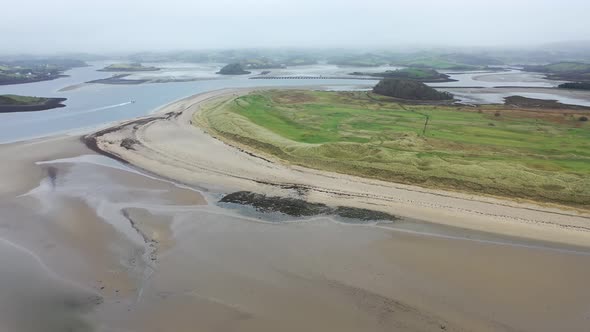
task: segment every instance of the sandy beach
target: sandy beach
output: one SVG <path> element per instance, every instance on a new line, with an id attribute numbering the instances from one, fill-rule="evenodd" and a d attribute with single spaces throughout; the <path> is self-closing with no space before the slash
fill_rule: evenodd
<path id="1" fill-rule="evenodd" d="M 3 211 L 0 222 L 0 262 L 12 269 L 0 279 L 0 329 L 14 331 L 92 331 L 333 331 L 581 331 L 588 325 L 590 294 L 586 287 L 590 274 L 590 240 L 587 215 L 582 212 L 498 199 L 418 188 L 295 167 L 227 145 L 191 124 L 203 103 L 222 102 L 229 96 L 249 91 L 228 89 L 190 97 L 163 107 L 158 113 L 99 131 L 85 139 L 91 150 L 77 136 L 64 136 L 0 145 L 2 160 L 0 199 Z M 244 208 L 230 208 L 215 203 L 227 192 L 249 190 L 270 194 L 304 198 L 312 202 L 362 207 L 394 213 L 402 218 L 391 224 L 353 224 L 325 216 L 283 222 L 267 220 Z"/>

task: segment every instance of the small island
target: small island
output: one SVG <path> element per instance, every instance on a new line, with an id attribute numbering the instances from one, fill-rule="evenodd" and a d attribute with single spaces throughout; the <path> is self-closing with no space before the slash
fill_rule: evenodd
<path id="1" fill-rule="evenodd" d="M 458 53 L 435 55 L 419 57 L 410 57 L 405 59 L 401 59 L 397 61 L 393 61 L 393 64 L 402 66 L 426 68 L 441 70 L 471 71 L 476 70 L 491 70 L 490 66 L 503 64 L 502 62 L 494 58 L 482 55 Z"/>
<path id="2" fill-rule="evenodd" d="M 349 75 L 362 76 L 374 77 L 387 78 L 393 78 L 411 80 L 428 83 L 441 82 L 449 82 L 456 81 L 449 78 L 449 75 L 439 73 L 439 72 L 433 69 L 424 68 L 420 68 L 410 67 L 411 68 L 406 68 L 394 70 L 387 70 L 383 72 L 354 72 Z"/>
<path id="3" fill-rule="evenodd" d="M 48 98 L 28 96 L 12 95 L 0 95 L 0 113 L 26 112 L 37 111 L 41 111 L 56 108 L 65 107 L 65 105 L 61 103 L 67 100 L 66 98 Z"/>
<path id="4" fill-rule="evenodd" d="M 434 101 L 451 100 L 453 99 L 453 95 L 447 92 L 442 92 L 438 91 L 433 88 L 428 86 L 421 82 L 410 80 L 404 80 L 387 78 L 382 80 L 373 88 L 373 92 L 376 94 L 407 100 L 426 101 Z"/>
<path id="5" fill-rule="evenodd" d="M 102 69 L 97 71 L 112 72 L 136 72 L 157 71 L 161 69 L 156 67 L 150 66 L 144 66 L 140 63 L 120 63 L 116 64 L 112 64 Z"/>
<path id="6" fill-rule="evenodd" d="M 233 63 L 225 66 L 218 71 L 217 74 L 224 75 L 242 75 L 249 74 L 252 72 L 244 70 L 241 64 L 239 63 Z"/>
<path id="7" fill-rule="evenodd" d="M 584 90 L 590 90 L 590 82 L 573 82 L 569 83 L 564 83 L 559 85 L 558 88 L 565 89 Z"/>

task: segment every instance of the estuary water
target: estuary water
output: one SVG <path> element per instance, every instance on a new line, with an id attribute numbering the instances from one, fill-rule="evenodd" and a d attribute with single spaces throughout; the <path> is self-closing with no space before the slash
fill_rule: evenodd
<path id="1" fill-rule="evenodd" d="M 93 80 L 110 77 L 113 73 L 95 71 L 104 67 L 106 63 L 93 63 L 91 67 L 75 68 L 65 73 L 70 76 L 54 80 L 24 84 L 0 86 L 0 94 L 12 94 L 67 98 L 66 107 L 38 112 L 0 114 L 0 143 L 17 141 L 59 133 L 95 127 L 118 121 L 148 114 L 163 105 L 187 96 L 218 89 L 236 87 L 264 87 L 357 84 L 367 85 L 367 81 L 357 80 L 251 80 L 242 76 L 217 78 L 186 82 L 156 83 L 149 83 L 137 85 L 119 85 L 93 84 L 66 91 L 58 91 L 63 88 Z"/>
<path id="2" fill-rule="evenodd" d="M 18 141 L 60 133 L 85 131 L 117 121 L 128 119 L 147 114 L 168 103 L 187 96 L 223 88 L 254 87 L 318 86 L 334 90 L 349 89 L 369 89 L 377 82 L 372 80 L 339 79 L 305 80 L 296 79 L 274 80 L 250 80 L 251 76 L 258 75 L 261 71 L 253 71 L 252 75 L 238 76 L 221 76 L 213 74 L 222 64 L 193 64 L 175 63 L 155 64 L 163 69 L 157 72 L 134 73 L 129 79 L 197 79 L 189 82 L 152 83 L 130 85 L 82 84 L 88 81 L 110 77 L 114 73 L 97 71 L 113 61 L 92 62 L 89 67 L 75 68 L 65 73 L 69 76 L 54 80 L 24 84 L 0 86 L 0 94 L 15 94 L 48 97 L 61 97 L 69 99 L 65 102 L 66 107 L 38 112 L 0 114 L 0 143 Z M 528 92 L 529 96 L 547 99 L 554 99 L 567 103 L 590 105 L 590 94 L 586 92 L 573 92 L 554 89 L 561 82 L 546 80 L 539 74 L 511 70 L 506 72 L 477 72 L 449 73 L 456 82 L 429 84 L 438 88 L 450 88 L 450 92 L 455 93 L 459 100 L 466 102 L 501 103 L 506 96 L 516 94 L 524 95 Z M 362 68 L 343 68 L 332 65 L 320 64 L 271 71 L 271 75 L 290 76 L 344 76 L 348 73 L 361 70 L 370 71 Z M 371 72 L 396 69 L 393 67 L 371 68 Z M 480 87 L 485 89 L 471 88 L 465 91 L 456 87 Z M 532 88 L 544 89 L 542 91 L 522 90 Z M 510 86 L 510 88 L 494 89 L 499 86 Z"/>

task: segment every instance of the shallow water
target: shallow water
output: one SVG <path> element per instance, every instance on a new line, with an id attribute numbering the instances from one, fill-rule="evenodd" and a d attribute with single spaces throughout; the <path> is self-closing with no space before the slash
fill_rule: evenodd
<path id="1" fill-rule="evenodd" d="M 497 104 L 504 103 L 504 98 L 515 95 L 531 98 L 550 100 L 556 100 L 564 104 L 578 105 L 585 106 L 590 106 L 590 94 L 586 91 L 558 89 L 536 88 L 441 88 L 441 90 L 451 92 L 460 102 L 476 104 Z"/>
<path id="2" fill-rule="evenodd" d="M 96 72 L 106 64 L 100 63 L 89 67 L 72 69 L 66 73 L 71 76 L 50 81 L 25 84 L 0 86 L 0 94 L 15 94 L 67 98 L 66 107 L 38 112 L 0 114 L 0 142 L 16 141 L 79 129 L 94 127 L 147 114 L 172 101 L 195 94 L 224 88 L 247 87 L 259 86 L 264 87 L 334 85 L 342 84 L 343 80 L 250 80 L 246 77 L 223 77 L 218 79 L 187 82 L 163 83 L 155 83 L 135 85 L 116 85 L 94 84 L 69 91 L 57 91 L 61 88 L 91 80 L 110 76 L 114 73 Z M 366 81 L 344 80 L 344 84 L 366 84 Z M 201 74 L 205 75 L 210 72 L 201 67 Z M 157 75 L 166 75 L 164 72 Z"/>
<path id="3" fill-rule="evenodd" d="M 35 332 L 39 331 L 56 332 L 68 331 L 77 332 L 92 331 L 91 324 L 84 316 L 102 302 L 102 298 L 97 293 L 62 278 L 52 270 L 33 252 L 19 245 L 0 237 L 0 264 L 1 268 L 0 277 L 0 330 L 19 332 Z"/>
<path id="4" fill-rule="evenodd" d="M 360 227 L 373 227 L 403 233 L 509 246 L 524 247 L 590 256 L 590 249 L 531 240 L 445 226 L 408 218 L 392 221 L 375 221 L 369 222 L 330 215 L 323 215 L 311 217 L 294 217 L 279 213 L 267 213 L 259 212 L 251 206 L 219 202 L 226 193 L 213 188 L 196 189 L 141 172 L 130 166 L 101 155 L 88 154 L 77 157 L 44 161 L 36 164 L 46 167 L 60 167 L 52 187 L 49 183 L 49 178 L 45 178 L 39 186 L 21 196 L 34 196 L 42 201 L 56 195 L 69 196 L 84 200 L 97 210 L 101 209 L 101 205 L 109 205 L 105 209 L 111 213 L 124 207 L 151 208 L 161 211 L 174 210 L 186 212 L 191 210 L 200 213 L 204 211 L 233 218 L 265 223 L 313 223 L 319 220 L 345 225 L 356 225 Z M 116 221 L 121 225 L 113 225 L 117 230 L 127 235 L 130 240 L 141 242 L 134 230 L 130 229 L 127 221 Z M 171 191 L 182 192 L 185 199 L 181 200 L 177 196 L 171 195 Z M 109 222 L 116 219 L 111 215 L 106 215 L 102 218 Z M 100 205 L 91 203 L 100 200 Z M 210 204 L 202 206 L 206 201 Z"/>
<path id="5" fill-rule="evenodd" d="M 558 81 L 554 81 L 545 79 L 543 74 L 527 72 L 523 72 L 519 70 L 509 70 L 505 72 L 456 72 L 448 73 L 451 79 L 457 80 L 456 82 L 434 83 L 427 84 L 434 87 L 490 87 L 507 86 L 530 87 L 545 87 L 549 88 L 554 87 L 564 82 Z"/>

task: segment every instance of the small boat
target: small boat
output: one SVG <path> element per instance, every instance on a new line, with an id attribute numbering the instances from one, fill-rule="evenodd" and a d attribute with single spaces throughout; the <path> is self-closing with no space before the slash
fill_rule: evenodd
<path id="1" fill-rule="evenodd" d="M 136 101 L 135 100 L 131 100 L 131 103 L 135 103 Z"/>

